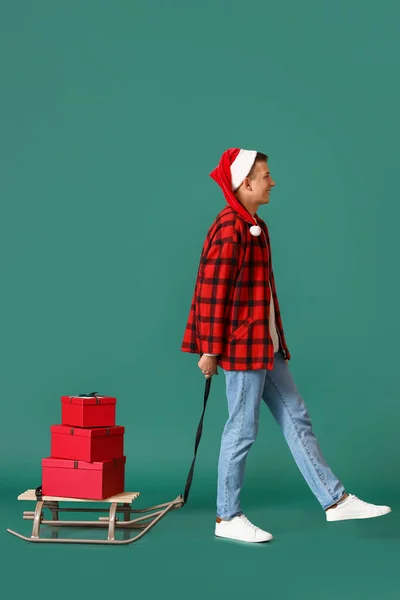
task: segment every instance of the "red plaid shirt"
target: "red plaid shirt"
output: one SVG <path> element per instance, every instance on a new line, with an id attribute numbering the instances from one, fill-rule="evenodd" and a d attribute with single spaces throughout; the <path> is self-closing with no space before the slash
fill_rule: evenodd
<path id="1" fill-rule="evenodd" d="M 230 205 L 226 205 L 216 218 L 208 231 L 202 250 L 195 287 L 188 319 L 181 347 L 182 352 L 218 354 L 217 363 L 224 370 L 239 370 L 272 369 L 274 362 L 274 349 L 269 330 L 270 280 L 274 304 L 276 326 L 285 358 L 290 359 L 290 354 L 285 341 L 272 266 L 270 242 L 267 225 L 258 215 L 254 215 L 263 232 L 258 236 L 251 235 L 248 223 Z"/>

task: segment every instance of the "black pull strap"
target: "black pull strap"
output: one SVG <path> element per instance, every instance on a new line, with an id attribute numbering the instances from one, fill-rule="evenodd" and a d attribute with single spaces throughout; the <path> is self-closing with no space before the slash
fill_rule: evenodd
<path id="1" fill-rule="evenodd" d="M 210 389 L 212 376 L 210 377 L 206 379 L 204 395 L 204 401 L 203 410 L 196 434 L 195 447 L 194 452 L 194 456 L 190 470 L 187 479 L 183 496 L 184 505 L 187 501 L 193 477 L 195 463 L 198 446 L 201 438 L 203 425 L 203 421 L 205 412 Z"/>

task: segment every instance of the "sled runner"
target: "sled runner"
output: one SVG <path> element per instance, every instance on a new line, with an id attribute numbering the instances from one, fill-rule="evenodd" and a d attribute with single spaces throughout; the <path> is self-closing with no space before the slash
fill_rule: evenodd
<path id="1" fill-rule="evenodd" d="M 125 492 L 103 500 L 92 500 L 51 496 L 44 496 L 38 501 L 34 489 L 30 489 L 18 496 L 18 500 L 25 500 L 36 501 L 35 511 L 23 511 L 23 520 L 33 520 L 32 532 L 30 538 L 7 528 L 8 532 L 20 538 L 30 542 L 59 543 L 78 543 L 123 545 L 133 543 L 142 537 L 170 511 L 183 506 L 183 497 L 179 496 L 171 502 L 140 509 L 132 509 L 132 502 L 140 496 L 140 492 Z M 80 528 L 84 527 L 97 528 L 106 528 L 108 532 L 107 539 L 69 538 L 59 538 L 59 529 L 62 527 Z M 95 513 L 108 512 L 108 516 L 99 517 L 98 520 L 69 520 L 60 518 L 59 513 L 64 512 Z M 92 503 L 109 503 L 109 508 L 61 507 L 60 504 L 65 502 Z M 52 526 L 51 538 L 41 537 L 41 525 Z M 120 528 L 124 530 L 124 540 L 115 540 L 115 531 Z M 142 530 L 135 536 L 128 539 L 129 529 Z M 51 514 L 51 518 L 45 519 L 44 514 L 46 508 Z M 144 515 L 133 519 L 130 517 L 140 512 Z M 122 521 L 116 514 L 122 514 Z"/>

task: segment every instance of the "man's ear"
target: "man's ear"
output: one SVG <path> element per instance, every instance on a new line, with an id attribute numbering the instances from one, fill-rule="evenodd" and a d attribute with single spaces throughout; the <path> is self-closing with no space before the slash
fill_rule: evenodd
<path id="1" fill-rule="evenodd" d="M 249 177 L 245 177 L 242 183 L 243 187 L 247 190 L 251 190 L 251 181 Z"/>

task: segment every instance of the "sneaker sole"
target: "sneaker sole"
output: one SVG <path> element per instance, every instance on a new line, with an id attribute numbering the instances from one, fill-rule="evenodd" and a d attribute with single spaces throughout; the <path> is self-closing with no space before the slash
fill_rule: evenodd
<path id="1" fill-rule="evenodd" d="M 249 540 L 241 538 L 230 535 L 228 535 L 220 534 L 215 532 L 215 536 L 221 538 L 227 539 L 231 539 L 237 541 L 241 541 L 251 543 L 264 543 L 272 540 L 273 538 L 272 533 L 268 538 L 260 540 L 253 540 L 255 539 Z"/>
<path id="2" fill-rule="evenodd" d="M 337 517 L 333 519 L 332 518 L 328 518 L 328 515 L 326 520 L 329 522 L 348 520 L 359 519 L 364 519 L 380 517 L 384 516 L 390 513 L 391 509 L 390 510 L 386 512 L 381 514 L 369 515 L 359 515 L 361 516 L 353 515 L 344 515 Z"/>

